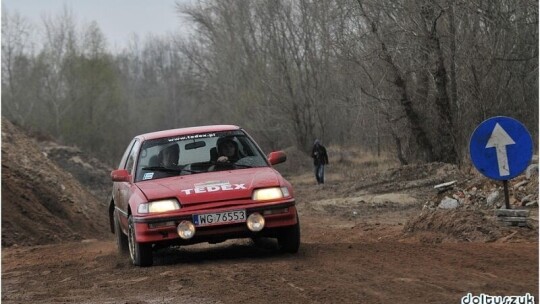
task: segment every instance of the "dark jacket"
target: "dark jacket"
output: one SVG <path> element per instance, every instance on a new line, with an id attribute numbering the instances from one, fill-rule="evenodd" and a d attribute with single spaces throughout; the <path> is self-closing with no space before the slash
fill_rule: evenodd
<path id="1" fill-rule="evenodd" d="M 314 161 L 314 165 L 319 165 L 321 164 L 326 165 L 329 163 L 328 158 L 327 152 L 324 146 L 319 143 L 315 143 L 313 147 L 311 155 Z"/>

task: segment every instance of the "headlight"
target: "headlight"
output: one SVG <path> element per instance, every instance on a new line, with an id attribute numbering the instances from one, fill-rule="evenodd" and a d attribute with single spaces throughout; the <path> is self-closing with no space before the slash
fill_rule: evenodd
<path id="1" fill-rule="evenodd" d="M 279 188 L 281 187 L 274 187 L 270 188 L 266 188 L 258 189 L 254 190 L 252 197 L 253 200 L 261 201 L 262 200 L 271 200 L 278 199 L 289 196 L 289 192 L 287 188 L 285 187 Z"/>
<path id="2" fill-rule="evenodd" d="M 180 208 L 180 205 L 177 200 L 173 199 L 167 199 L 165 200 L 153 201 L 148 203 L 142 204 L 139 205 L 138 209 L 138 213 L 158 213 L 181 209 Z"/>

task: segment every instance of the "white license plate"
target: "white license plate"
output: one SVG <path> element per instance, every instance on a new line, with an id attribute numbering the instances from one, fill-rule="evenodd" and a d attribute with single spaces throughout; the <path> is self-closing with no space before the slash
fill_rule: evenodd
<path id="1" fill-rule="evenodd" d="M 236 211 L 231 211 L 215 213 L 197 214 L 193 215 L 194 226 L 205 226 L 226 223 L 246 222 L 246 214 L 245 210 L 234 210 Z"/>

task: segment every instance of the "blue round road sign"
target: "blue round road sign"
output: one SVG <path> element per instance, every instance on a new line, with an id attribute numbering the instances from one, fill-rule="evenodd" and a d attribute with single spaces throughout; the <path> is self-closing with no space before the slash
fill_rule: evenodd
<path id="1" fill-rule="evenodd" d="M 471 159 L 475 167 L 484 175 L 490 178 L 498 180 L 508 180 L 514 178 L 526 169 L 532 159 L 533 149 L 533 142 L 530 134 L 522 123 L 512 118 L 501 116 L 497 116 L 486 120 L 480 124 L 472 134 L 469 145 Z"/>

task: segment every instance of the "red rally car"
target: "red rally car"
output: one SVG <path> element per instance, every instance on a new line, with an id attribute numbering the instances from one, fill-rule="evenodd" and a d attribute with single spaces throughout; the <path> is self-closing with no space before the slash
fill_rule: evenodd
<path id="1" fill-rule="evenodd" d="M 297 253 L 300 243 L 300 226 L 291 184 L 270 166 L 286 161 L 286 156 L 283 151 L 272 152 L 266 157 L 250 136 L 238 126 L 226 125 L 216 125 L 160 131 L 136 136 L 128 146 L 117 170 L 112 171 L 113 190 L 109 208 L 111 231 L 115 234 L 120 253 L 128 253 L 133 263 L 140 266 L 150 266 L 153 262 L 153 250 L 164 246 L 193 244 L 203 242 L 216 243 L 235 238 L 253 238 L 266 237 L 277 238 L 279 248 L 282 252 Z"/>

